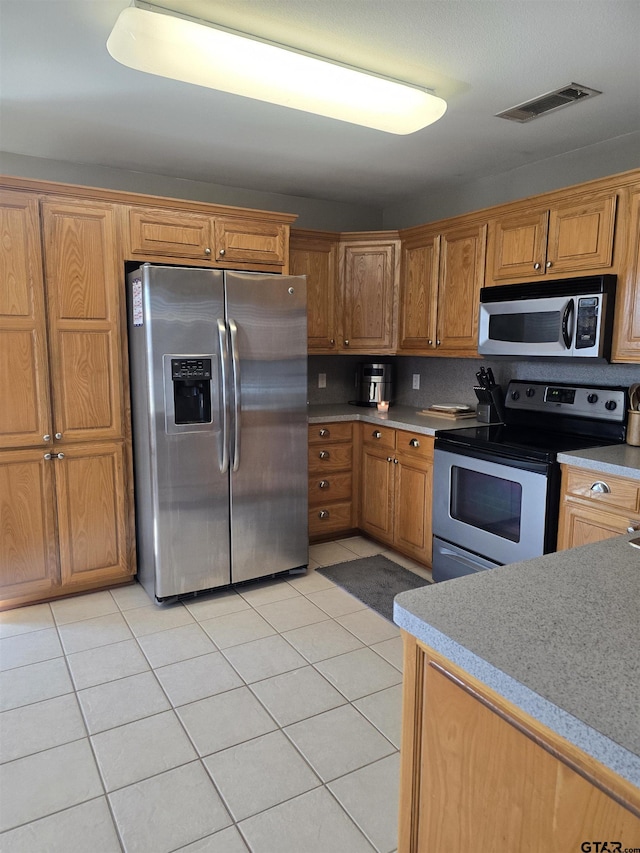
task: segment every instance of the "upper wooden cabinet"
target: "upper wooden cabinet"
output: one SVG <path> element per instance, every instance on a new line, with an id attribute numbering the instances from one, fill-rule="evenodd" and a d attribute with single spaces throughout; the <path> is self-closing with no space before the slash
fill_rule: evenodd
<path id="1" fill-rule="evenodd" d="M 628 203 L 628 235 L 627 248 L 623 266 L 618 277 L 616 304 L 616 317 L 614 327 L 614 339 L 612 359 L 618 362 L 640 362 L 640 184 L 630 188 Z"/>
<path id="2" fill-rule="evenodd" d="M 479 292 L 484 282 L 486 227 L 484 223 L 471 222 L 467 225 L 461 224 L 437 233 L 426 229 L 422 233 L 415 228 L 403 242 L 400 312 L 399 353 L 410 352 L 423 355 L 472 356 L 477 355 L 477 339 Z"/>
<path id="3" fill-rule="evenodd" d="M 221 267 L 231 264 L 237 267 L 266 268 L 286 266 L 288 250 L 289 226 L 285 222 L 269 219 L 217 216 L 168 208 L 132 207 L 127 210 L 128 255 L 133 258 L 155 259 L 165 257 L 197 260 Z"/>
<path id="4" fill-rule="evenodd" d="M 557 276 L 594 270 L 608 270 L 612 266 L 617 193 L 611 191 L 577 196 L 573 195 L 549 208 L 539 207 L 520 209 L 492 220 L 489 225 L 488 272 L 488 284 L 545 276 Z"/>
<path id="5" fill-rule="evenodd" d="M 347 241 L 340 243 L 340 314 L 342 322 L 339 349 L 344 352 L 380 353 L 394 351 L 396 344 L 396 324 L 400 255 L 400 244 L 398 239 L 383 239 Z"/>
<path id="6" fill-rule="evenodd" d="M 330 232 L 315 232 L 292 229 L 290 239 L 289 272 L 293 275 L 307 275 L 307 302 L 308 348 L 309 353 L 332 353 L 337 351 L 338 330 L 337 325 L 337 253 L 338 235 Z"/>

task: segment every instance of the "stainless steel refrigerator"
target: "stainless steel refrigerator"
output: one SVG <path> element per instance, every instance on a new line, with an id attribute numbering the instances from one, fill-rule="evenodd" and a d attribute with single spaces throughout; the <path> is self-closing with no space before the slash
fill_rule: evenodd
<path id="1" fill-rule="evenodd" d="M 307 566 L 308 560 L 307 474 L 307 372 L 306 277 L 285 276 L 145 264 L 128 275 L 128 316 L 134 456 L 138 578 L 150 595 L 159 601 Z"/>

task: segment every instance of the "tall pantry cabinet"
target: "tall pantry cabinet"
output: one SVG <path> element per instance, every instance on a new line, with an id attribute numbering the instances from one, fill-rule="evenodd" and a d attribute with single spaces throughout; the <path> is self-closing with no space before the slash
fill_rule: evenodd
<path id="1" fill-rule="evenodd" d="M 72 200 L 9 190 L 0 192 L 0 492 L 0 608 L 129 580 L 133 572 L 128 533 L 129 515 L 122 379 L 122 326 L 118 260 L 113 248 L 117 241 L 115 207 L 109 203 Z"/>

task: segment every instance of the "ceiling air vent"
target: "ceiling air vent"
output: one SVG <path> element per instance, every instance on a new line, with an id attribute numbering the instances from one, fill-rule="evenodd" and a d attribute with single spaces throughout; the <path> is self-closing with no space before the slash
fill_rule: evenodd
<path id="1" fill-rule="evenodd" d="M 569 105 L 575 102 L 601 94 L 601 92 L 575 83 L 571 84 L 543 95 L 537 98 L 504 111 L 497 114 L 497 116 L 513 121 L 521 122 L 527 122 L 549 112 Z"/>

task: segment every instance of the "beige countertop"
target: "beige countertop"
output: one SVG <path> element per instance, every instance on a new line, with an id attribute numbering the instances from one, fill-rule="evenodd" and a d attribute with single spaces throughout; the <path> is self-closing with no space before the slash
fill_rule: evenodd
<path id="1" fill-rule="evenodd" d="M 483 425 L 474 418 L 456 420 L 419 414 L 419 410 L 408 406 L 391 406 L 388 413 L 378 413 L 375 408 L 359 407 L 347 404 L 336 404 L 334 405 L 319 405 L 309 406 L 308 413 L 309 423 L 314 423 L 348 421 L 357 421 L 377 425 L 383 425 L 398 429 L 406 429 L 420 434 L 434 436 L 437 430 Z"/>

